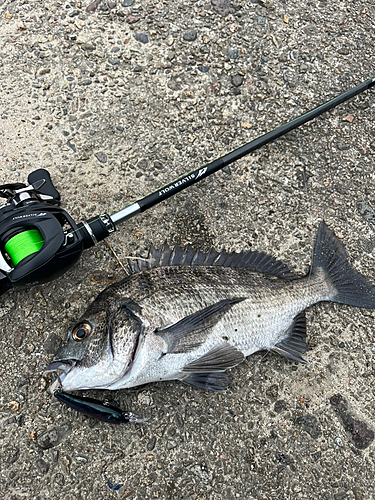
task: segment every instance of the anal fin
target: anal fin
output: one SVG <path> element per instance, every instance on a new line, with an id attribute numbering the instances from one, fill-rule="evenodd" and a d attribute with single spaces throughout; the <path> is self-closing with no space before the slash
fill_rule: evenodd
<path id="1" fill-rule="evenodd" d="M 305 364 L 308 363 L 301 356 L 310 349 L 306 341 L 306 318 L 304 310 L 294 318 L 294 321 L 287 333 L 288 336 L 282 341 L 274 346 L 271 350 L 285 357 L 297 362 Z"/>
<path id="2" fill-rule="evenodd" d="M 232 383 L 230 379 L 225 373 L 221 372 L 214 372 L 212 373 L 193 373 L 183 380 L 184 382 L 206 391 L 213 392 L 221 392 L 232 386 Z"/>

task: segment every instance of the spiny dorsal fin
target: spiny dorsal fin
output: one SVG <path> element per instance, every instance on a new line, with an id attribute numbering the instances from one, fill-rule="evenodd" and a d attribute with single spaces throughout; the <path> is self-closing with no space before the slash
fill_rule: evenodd
<path id="1" fill-rule="evenodd" d="M 254 272 L 259 272 L 269 274 L 280 278 L 292 280 L 296 278 L 295 274 L 290 270 L 288 266 L 274 257 L 263 252 L 257 251 L 239 252 L 227 252 L 223 250 L 219 252 L 213 249 L 206 253 L 199 250 L 195 250 L 189 245 L 183 248 L 176 246 L 171 249 L 166 242 L 159 251 L 155 247 L 151 246 L 147 259 L 138 258 L 128 260 L 129 266 L 132 273 L 135 273 L 156 267 L 177 266 L 217 266 L 247 269 Z"/>

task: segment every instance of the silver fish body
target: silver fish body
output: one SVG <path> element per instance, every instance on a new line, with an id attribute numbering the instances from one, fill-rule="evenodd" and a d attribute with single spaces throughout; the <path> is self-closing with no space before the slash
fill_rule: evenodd
<path id="1" fill-rule="evenodd" d="M 296 361 L 304 362 L 302 356 L 307 350 L 304 309 L 320 301 L 334 301 L 362 307 L 375 308 L 375 287 L 348 264 L 344 247 L 323 222 L 319 229 L 311 271 L 307 277 L 297 278 L 284 264 L 261 252 L 231 253 L 212 251 L 206 254 L 176 247 L 172 250 L 165 246 L 161 251 L 151 249 L 149 257 L 152 263 L 139 260 L 133 266 L 134 273 L 108 288 L 98 296 L 70 333 L 66 344 L 61 347 L 45 372 L 58 371 L 63 391 L 86 389 L 120 389 L 157 381 L 178 379 L 206 390 L 223 390 L 231 383 L 225 371 L 240 363 L 244 358 L 259 350 L 272 350 Z"/>

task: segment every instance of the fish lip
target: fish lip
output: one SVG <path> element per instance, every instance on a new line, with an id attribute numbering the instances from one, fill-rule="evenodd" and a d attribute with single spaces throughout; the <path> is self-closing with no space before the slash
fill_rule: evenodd
<path id="1" fill-rule="evenodd" d="M 65 373 L 66 374 L 71 370 L 76 363 L 76 361 L 70 360 L 55 360 L 57 361 L 53 361 L 43 370 L 43 374 L 57 372 L 57 371 L 61 371 Z"/>
<path id="2" fill-rule="evenodd" d="M 65 379 L 69 373 L 76 365 L 78 360 L 55 360 L 50 363 L 43 371 L 43 375 L 49 373 L 54 373 L 56 376 L 56 380 L 52 386 L 57 388 L 62 386 Z"/>

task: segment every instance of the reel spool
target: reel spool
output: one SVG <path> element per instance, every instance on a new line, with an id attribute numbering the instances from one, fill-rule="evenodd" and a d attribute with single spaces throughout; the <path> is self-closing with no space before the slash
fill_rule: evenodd
<path id="1" fill-rule="evenodd" d="M 26 228 L 22 228 L 17 231 L 11 236 L 5 239 L 4 249 L 7 257 L 8 257 L 14 267 L 18 265 L 24 259 L 40 251 L 44 243 L 44 238 L 37 228 L 30 229 Z"/>

